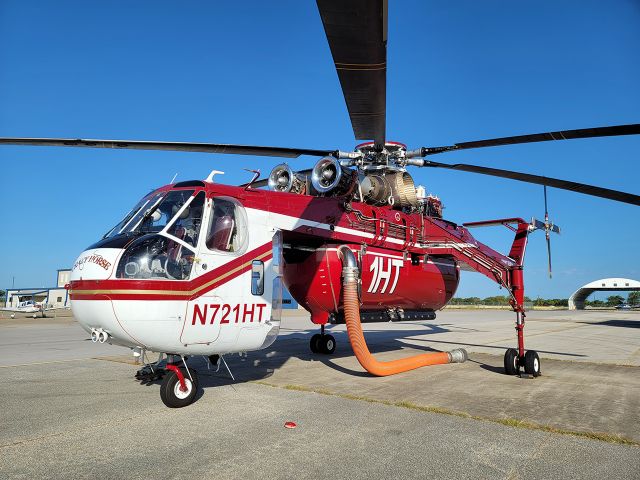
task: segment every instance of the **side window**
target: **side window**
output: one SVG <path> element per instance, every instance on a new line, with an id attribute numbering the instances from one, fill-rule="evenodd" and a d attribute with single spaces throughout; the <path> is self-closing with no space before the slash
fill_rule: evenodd
<path id="1" fill-rule="evenodd" d="M 246 214 L 242 206 L 234 200 L 230 198 L 219 197 L 213 199 L 212 212 L 207 230 L 206 245 L 209 250 L 230 253 L 238 253 L 242 251 L 246 248 L 247 238 L 247 223 Z"/>
<path id="2" fill-rule="evenodd" d="M 205 194 L 202 190 L 197 195 L 182 212 L 167 231 L 167 233 L 195 247 L 197 244 L 202 218 L 204 204 Z M 175 214 L 182 208 L 176 206 L 173 213 Z"/>

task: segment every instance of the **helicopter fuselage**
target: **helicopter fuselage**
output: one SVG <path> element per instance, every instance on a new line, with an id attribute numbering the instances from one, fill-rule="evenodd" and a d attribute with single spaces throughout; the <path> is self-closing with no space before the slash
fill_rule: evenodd
<path id="1" fill-rule="evenodd" d="M 101 240 L 80 254 L 73 267 L 69 288 L 73 314 L 84 328 L 102 341 L 161 352 L 186 355 L 206 355 L 262 349 L 274 342 L 279 330 L 284 286 L 309 313 L 314 324 L 341 323 L 341 266 L 335 250 L 344 243 L 357 255 L 362 274 L 361 303 L 364 321 L 417 320 L 432 319 L 454 294 L 459 281 L 459 262 L 470 251 L 511 269 L 517 262 L 478 243 L 464 227 L 419 213 L 408 213 L 385 206 L 378 207 L 340 197 L 324 197 L 269 191 L 195 181 L 165 186 L 146 196 L 136 208 Z M 481 271 L 495 280 L 495 271 Z"/>

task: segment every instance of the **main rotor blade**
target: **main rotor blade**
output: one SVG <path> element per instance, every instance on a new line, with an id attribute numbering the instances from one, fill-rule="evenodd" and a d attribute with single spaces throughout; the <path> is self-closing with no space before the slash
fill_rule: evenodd
<path id="1" fill-rule="evenodd" d="M 386 103 L 386 64 L 387 18 L 388 9 L 387 0 L 316 0 L 349 113 L 355 138 L 359 140 L 373 140 L 381 149 L 385 141 Z"/>
<path id="2" fill-rule="evenodd" d="M 633 135 L 640 134 L 640 124 L 630 124 L 626 125 L 611 126 L 581 129 L 550 132 L 515 136 L 459 143 L 450 146 L 432 147 L 423 147 L 421 150 L 421 156 L 431 155 L 435 154 L 458 150 L 517 144 L 530 143 L 548 141 L 599 137 L 610 136 Z"/>
<path id="3" fill-rule="evenodd" d="M 419 166 L 449 169 L 469 172 L 521 181 L 524 182 L 544 185 L 585 194 L 640 206 L 640 196 L 615 190 L 570 181 L 500 169 L 464 164 L 445 164 L 428 160 L 424 160 L 424 164 Z"/>
<path id="4" fill-rule="evenodd" d="M 323 156 L 333 154 L 334 150 L 320 150 L 259 146 L 236 145 L 205 143 L 179 142 L 141 141 L 117 140 L 73 139 L 42 138 L 0 138 L 0 145 L 19 145 L 42 146 L 75 147 L 122 149 L 155 150 L 190 152 L 198 152 L 218 154 L 229 154 L 263 156 L 292 158 L 296 158 L 302 155 Z"/>

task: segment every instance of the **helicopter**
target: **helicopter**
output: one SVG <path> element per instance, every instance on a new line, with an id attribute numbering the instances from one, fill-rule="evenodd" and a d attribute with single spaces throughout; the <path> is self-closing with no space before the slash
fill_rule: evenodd
<path id="1" fill-rule="evenodd" d="M 524 260 L 529 234 L 540 229 L 547 236 L 561 231 L 546 215 L 544 221 L 516 217 L 460 224 L 443 219 L 443 201 L 413 182 L 411 168 L 435 168 L 471 172 L 553 187 L 640 206 L 638 195 L 570 181 L 474 165 L 441 163 L 431 157 L 461 150 L 537 142 L 640 134 L 640 124 L 566 130 L 411 149 L 386 138 L 386 80 L 387 2 L 382 0 L 316 1 L 338 75 L 356 140 L 366 140 L 351 151 L 183 142 L 75 139 L 2 138 L 0 144 L 174 151 L 265 156 L 293 159 L 303 156 L 321 157 L 311 169 L 296 170 L 286 163 L 278 164 L 264 180 L 256 173 L 250 182 L 236 187 L 216 182 L 217 169 L 204 179 L 176 182 L 159 188 L 144 196 L 120 222 L 79 255 L 73 266 L 69 288 L 72 313 L 94 341 L 167 354 L 167 363 L 139 372 L 140 377 L 162 377 L 159 396 L 168 407 L 184 407 L 194 402 L 198 386 L 197 372 L 186 363 L 189 357 L 203 355 L 218 363 L 224 354 L 265 349 L 276 340 L 280 328 L 284 287 L 309 312 L 311 322 L 321 330 L 310 339 L 311 352 L 330 355 L 336 350 L 335 338 L 324 331 L 327 324 L 345 324 L 353 352 L 364 369 L 372 375 L 390 375 L 429 365 L 465 362 L 467 351 L 432 352 L 390 362 L 378 362 L 368 349 L 361 325 L 367 322 L 428 321 L 454 297 L 462 268 L 479 272 L 508 291 L 515 316 L 517 347 L 505 350 L 504 373 L 540 376 L 542 366 L 537 352 L 525 349 Z M 515 235 L 509 253 L 502 254 L 475 239 L 469 229 L 488 226 L 506 226 Z"/>

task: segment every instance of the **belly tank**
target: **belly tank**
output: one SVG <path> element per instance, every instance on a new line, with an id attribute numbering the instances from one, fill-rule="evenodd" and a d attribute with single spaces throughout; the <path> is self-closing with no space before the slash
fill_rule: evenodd
<path id="1" fill-rule="evenodd" d="M 372 321 L 435 319 L 434 311 L 443 307 L 455 293 L 459 282 L 459 269 L 454 259 L 446 257 L 405 256 L 402 252 L 370 247 L 363 252 L 360 245 L 348 245 L 359 259 L 361 275 L 361 311 L 364 319 Z M 338 245 L 326 245 L 312 251 L 300 252 L 285 257 L 283 280 L 294 299 L 310 312 L 313 323 L 324 324 L 331 320 L 340 323 L 343 308 L 341 288 L 342 263 L 337 252 Z"/>

